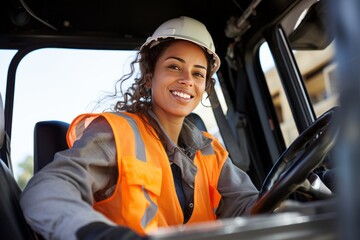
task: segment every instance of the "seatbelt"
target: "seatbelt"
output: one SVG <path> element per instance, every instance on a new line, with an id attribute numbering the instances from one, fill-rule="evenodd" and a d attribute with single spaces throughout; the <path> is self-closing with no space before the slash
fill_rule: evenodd
<path id="1" fill-rule="evenodd" d="M 240 150 L 245 160 L 243 161 L 248 164 L 248 168 L 250 164 L 250 157 L 248 147 L 248 143 L 246 135 L 246 131 L 247 121 L 245 114 L 237 112 L 234 113 L 238 116 L 236 118 L 237 120 L 236 127 L 238 134 L 238 141 L 240 144 Z"/>
<path id="2" fill-rule="evenodd" d="M 220 132 L 224 141 L 225 146 L 229 153 L 231 159 L 234 164 L 241 169 L 245 171 L 249 171 L 250 162 L 245 132 L 246 120 L 243 115 L 239 115 L 238 122 L 236 126 L 239 135 L 239 139 L 242 146 L 239 146 L 238 142 L 234 136 L 229 124 L 224 114 L 219 101 L 216 91 L 214 90 L 209 96 L 210 103 L 211 103 L 214 115 L 216 120 L 219 127 Z"/>

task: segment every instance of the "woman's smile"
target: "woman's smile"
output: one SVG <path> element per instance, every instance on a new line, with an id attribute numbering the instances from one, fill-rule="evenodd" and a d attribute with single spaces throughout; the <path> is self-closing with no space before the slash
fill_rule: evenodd
<path id="1" fill-rule="evenodd" d="M 176 97 L 177 97 L 187 100 L 191 100 L 189 99 L 193 98 L 193 96 L 187 93 L 179 91 L 173 90 L 175 91 L 169 91 Z"/>

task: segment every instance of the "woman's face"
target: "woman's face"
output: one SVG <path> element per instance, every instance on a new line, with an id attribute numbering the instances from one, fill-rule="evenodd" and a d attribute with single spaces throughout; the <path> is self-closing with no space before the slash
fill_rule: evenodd
<path id="1" fill-rule="evenodd" d="M 152 106 L 155 113 L 160 119 L 174 117 L 178 117 L 183 118 L 194 110 L 201 100 L 205 89 L 207 68 L 208 65 L 205 53 L 203 49 L 197 45 L 187 41 L 177 40 L 167 48 L 157 61 L 151 83 L 152 99 Z"/>

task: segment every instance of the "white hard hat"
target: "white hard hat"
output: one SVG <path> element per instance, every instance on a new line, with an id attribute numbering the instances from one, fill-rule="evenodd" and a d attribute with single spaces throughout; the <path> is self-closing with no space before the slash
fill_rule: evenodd
<path id="1" fill-rule="evenodd" d="M 185 40 L 192 42 L 204 48 L 210 54 L 211 54 L 214 60 L 214 64 L 211 70 L 211 74 L 215 73 L 219 69 L 220 65 L 220 59 L 215 52 L 215 47 L 211 36 L 204 24 L 192 18 L 184 16 L 180 16 L 182 17 L 172 19 L 165 22 L 158 27 L 155 31 L 152 36 L 148 37 L 145 43 L 141 47 L 140 49 L 149 44 L 151 44 L 150 47 L 154 46 L 159 43 L 159 39 L 171 38 Z"/>

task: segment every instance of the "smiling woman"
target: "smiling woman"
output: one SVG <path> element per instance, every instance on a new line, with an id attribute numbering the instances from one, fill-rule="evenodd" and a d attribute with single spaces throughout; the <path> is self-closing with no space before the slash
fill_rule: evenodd
<path id="1" fill-rule="evenodd" d="M 215 82 L 214 76 L 220 64 L 212 40 L 203 44 L 209 34 L 204 24 L 192 18 L 181 17 L 168 20 L 170 32 L 160 40 L 152 37 L 150 42 L 142 47 L 130 65 L 131 72 L 117 82 L 120 86 L 116 95 L 120 97 L 111 111 L 96 113 L 81 113 L 75 117 L 68 128 L 66 138 L 69 148 L 54 154 L 54 159 L 32 177 L 22 193 L 20 201 L 21 208 L 29 225 L 47 239 L 92 239 L 96 236 L 112 239 L 147 239 L 150 234 L 159 228 L 175 225 L 196 223 L 231 217 L 247 215 L 257 198 L 258 191 L 247 174 L 233 163 L 224 145 L 210 133 L 202 131 L 187 118 L 199 104 L 205 92 L 211 96 Z M 124 81 L 135 80 L 130 87 L 123 86 Z M 202 33 L 194 37 L 191 33 L 195 31 Z"/>
<path id="2" fill-rule="evenodd" d="M 358 159 L 336 145 L 314 169 L 298 163 L 309 160 L 322 160 L 320 155 L 306 155 L 321 144 L 322 129 L 320 125 L 311 144 L 305 144 L 307 151 L 295 155 L 298 161 L 290 162 L 282 172 L 272 171 L 281 161 L 283 154 L 292 143 L 306 140 L 303 134 L 324 110 L 338 102 L 337 70 L 344 64 L 349 65 L 350 57 L 345 57 L 340 65 L 333 57 L 335 53 L 331 47 L 336 37 L 329 28 L 327 0 L 267 0 L 229 1 L 209 0 L 168 2 L 164 0 L 140 1 L 97 0 L 75 1 L 5 0 L 0 2 L 0 50 L 12 52 L 6 57 L 0 56 L 0 86 L 5 106 L 5 130 L 11 134 L 11 158 L 16 177 L 22 174 L 23 165 L 18 167 L 20 162 L 32 163 L 33 152 L 36 173 L 21 193 L 24 212 L 19 212 L 19 198 L 10 197 L 14 189 L 4 178 L 13 174 L 0 174 L 0 233 L 0 239 L 34 239 L 25 234 L 23 238 L 15 236 L 28 226 L 15 225 L 25 221 L 22 216 L 38 216 L 45 221 L 30 220 L 29 223 L 42 222 L 34 230 L 45 238 L 56 238 L 56 234 L 47 234 L 57 228 L 59 234 L 71 234 L 84 221 L 92 221 L 91 199 L 102 200 L 116 189 L 116 197 L 123 197 L 125 215 L 137 218 L 133 222 L 138 227 L 141 209 L 160 192 L 166 194 L 164 202 L 147 205 L 146 217 L 153 216 L 156 206 L 169 207 L 170 211 L 160 211 L 168 220 L 184 223 L 177 216 L 172 218 L 171 213 L 183 213 L 184 220 L 191 215 L 196 221 L 202 212 L 210 217 L 221 194 L 221 207 L 216 209 L 219 217 L 242 214 L 232 208 L 243 209 L 242 194 L 236 195 L 244 186 L 237 176 L 238 169 L 230 167 L 234 164 L 248 175 L 256 188 L 263 193 L 270 187 L 285 194 L 274 194 L 275 198 L 263 198 L 271 207 L 264 210 L 271 212 L 278 202 L 295 199 L 299 201 L 288 210 L 297 214 L 289 220 L 282 215 L 283 208 L 277 209 L 269 219 L 269 214 L 249 217 L 231 218 L 225 223 L 215 220 L 222 232 L 207 228 L 203 231 L 184 232 L 176 230 L 170 238 L 150 235 L 151 239 L 222 239 L 226 238 L 253 239 L 268 238 L 281 239 L 296 235 L 298 239 L 336 239 L 337 203 L 354 213 L 352 204 L 337 197 L 337 181 L 348 183 L 347 179 L 336 179 L 342 176 L 336 167 L 346 156 L 350 156 L 349 161 Z M 155 148 L 162 149 L 150 135 L 143 135 L 152 151 L 136 152 L 140 160 L 144 156 L 151 160 L 145 169 L 143 162 L 124 165 L 125 184 L 118 188 L 116 174 L 119 169 L 103 167 L 108 163 L 119 165 L 116 152 L 111 136 L 114 130 L 127 150 L 142 141 L 128 141 L 129 133 L 139 132 L 128 124 L 125 130 L 116 128 L 127 121 L 126 117 L 101 111 L 116 108 L 118 101 L 113 98 L 115 82 L 128 73 L 125 85 L 142 76 L 153 77 L 153 69 L 137 72 L 122 66 L 135 66 L 127 55 L 123 60 L 122 50 L 134 50 L 142 45 L 148 53 L 167 40 L 186 40 L 205 48 L 212 58 L 208 59 L 219 82 L 215 87 L 219 92 L 208 100 L 203 99 L 195 110 L 205 122 L 208 132 L 220 140 L 219 125 L 223 145 L 229 153 L 230 159 L 221 173 L 216 170 L 213 177 L 206 175 L 204 169 L 211 171 L 215 165 L 202 165 L 196 176 L 202 179 L 223 180 L 220 184 L 209 182 L 211 187 L 203 187 L 196 181 L 197 188 L 211 192 L 211 197 L 205 193 L 205 211 L 191 200 L 192 178 L 187 173 L 195 173 L 194 168 L 183 166 L 190 161 L 181 161 L 181 166 L 171 166 L 160 174 L 152 163 L 167 157 L 156 152 Z M 75 147 L 55 154 L 46 147 L 33 148 L 34 143 L 53 143 L 42 136 L 35 138 L 39 124 L 48 123 L 71 122 L 74 118 L 81 121 L 71 125 L 75 137 L 85 129 L 86 133 L 100 133 L 99 138 L 85 137 L 74 143 Z M 167 109 L 184 103 L 186 109 L 197 95 L 194 89 L 186 90 L 176 85 L 169 84 L 158 105 Z M 47 196 L 54 194 L 70 203 L 72 197 L 87 201 L 83 212 L 51 201 Z M 192 156 L 192 149 L 205 141 L 180 141 L 177 154 L 185 157 Z M 183 25 L 192 18 L 204 24 L 213 39 L 204 37 L 198 29 L 186 35 L 178 34 L 201 24 Z M 8 145 L 4 144 L 0 150 L 2 165 L 8 172 Z M 289 188 L 282 184 L 266 184 L 276 181 L 274 175 L 290 179 L 291 193 L 284 191 Z M 175 26 L 154 32 L 160 24 L 175 18 Z M 346 183 L 342 188 L 348 191 L 348 199 L 356 199 L 355 188 Z M 112 122 L 111 129 L 103 127 L 101 116 L 95 120 L 90 117 L 100 115 Z M 184 136 L 195 135 L 204 137 L 196 129 L 186 128 Z M 165 183 L 177 185 L 158 188 L 159 180 L 166 173 Z M 106 215 L 116 214 L 109 205 L 118 201 L 114 199 L 106 204 Z M 196 158 L 211 157 L 212 149 L 205 149 Z M 96 174 L 109 173 L 108 177 L 89 177 L 94 167 Z M 140 95 L 140 106 L 152 100 L 146 95 Z M 143 83 L 140 88 L 134 84 L 141 94 L 150 92 Z M 180 63 L 172 63 L 171 70 L 183 69 Z M 135 207 L 126 204 L 130 198 L 138 200 Z M 80 185 L 85 193 L 71 195 Z M 331 197 L 324 194 L 325 185 L 332 191 Z M 70 216 L 52 218 L 54 212 Z M 52 140 L 65 139 L 63 135 L 59 137 L 49 134 Z M 343 71 L 340 82 L 352 71 Z M 340 146 L 353 146 L 339 139 Z M 136 189 L 133 195 L 127 194 L 128 188 Z M 166 200 L 170 194 L 175 197 L 173 202 Z M 62 134 L 67 131 L 68 123 L 63 125 Z M 47 165 L 39 171 L 39 161 Z M 90 150 L 80 154 L 81 146 Z M 64 156 L 74 150 L 75 157 Z M 39 153 L 48 153 L 45 158 L 39 158 Z M 170 204 L 179 202 L 176 211 Z M 58 180 L 64 188 L 53 185 Z M 146 61 L 149 67 L 157 61 Z M 65 141 L 61 141 L 61 147 L 67 148 Z M 1 205 L 5 199 L 15 200 Z M 222 147 L 216 142 L 217 153 Z M 346 225 L 359 223 L 356 219 Z M 351 23 L 357 21 L 343 21 L 345 25 Z M 134 210 L 137 214 L 125 214 Z M 69 169 L 69 178 L 64 177 Z M 175 111 L 182 116 L 185 112 Z M 147 133 L 143 127 L 140 133 Z M 264 54 L 265 45 L 268 58 Z M 203 73 L 191 72 L 199 76 Z M 355 14 L 342 14 L 347 17 Z M 82 122 L 83 119 L 95 121 Z M 88 229 L 94 230 L 93 224 Z"/>
<path id="3" fill-rule="evenodd" d="M 80 50 L 76 49 L 52 49 L 42 49 L 29 53 L 20 63 L 16 75 L 16 85 L 14 101 L 13 126 L 11 146 L 14 175 L 18 178 L 25 172 L 19 165 L 29 157 L 33 157 L 33 132 L 35 124 L 40 121 L 49 120 L 57 120 L 69 122 L 78 114 L 82 112 L 100 112 L 109 109 L 115 99 L 101 100 L 105 97 L 112 95 L 114 91 L 114 83 L 124 74 L 129 73 L 128 63 L 134 58 L 135 51 Z M 206 107 L 200 104 L 195 112 L 206 117 L 207 130 L 216 134 L 218 130 L 210 107 Z M 6 68 L 9 64 L 16 51 L 0 51 L 1 73 L 7 74 Z M 1 92 L 5 95 L 6 75 L 0 76 Z M 134 81 L 130 79 L 123 84 L 130 84 Z M 210 105 L 209 101 L 203 100 L 206 106 Z"/>

